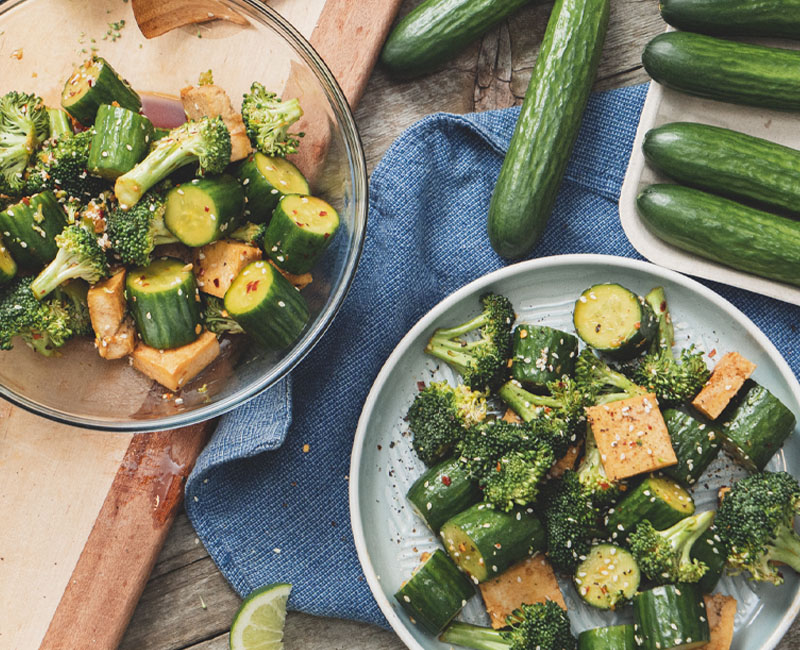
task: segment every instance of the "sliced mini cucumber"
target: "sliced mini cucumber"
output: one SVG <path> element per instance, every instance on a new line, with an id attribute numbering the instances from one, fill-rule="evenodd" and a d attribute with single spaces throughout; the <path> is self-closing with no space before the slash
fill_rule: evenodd
<path id="1" fill-rule="evenodd" d="M 530 390 L 540 392 L 545 391 L 548 383 L 559 379 L 564 375 L 572 375 L 578 353 L 578 339 L 573 335 L 549 327 L 524 324 L 519 324 L 514 331 L 513 356 L 511 362 L 511 376 Z"/>
<path id="2" fill-rule="evenodd" d="M 627 494 L 606 516 L 606 527 L 612 538 L 624 542 L 628 534 L 644 519 L 648 519 L 657 530 L 663 530 L 694 513 L 695 507 L 692 497 L 680 484 L 670 478 L 650 476 Z"/>
<path id="3" fill-rule="evenodd" d="M 577 650 L 635 650 L 637 646 L 634 639 L 634 626 L 630 624 L 620 625 L 585 630 L 579 634 L 578 641 Z"/>
<path id="4" fill-rule="evenodd" d="M 244 201 L 244 195 L 241 185 L 230 175 L 225 174 L 216 177 L 197 178 L 172 188 L 167 195 L 164 221 L 168 229 L 184 244 L 191 247 L 199 247 L 220 239 L 234 227 L 242 213 Z"/>
<path id="5" fill-rule="evenodd" d="M 7 283 L 15 277 L 17 272 L 17 265 L 8 249 L 3 243 L 2 237 L 0 237 L 0 286 L 1 286 Z"/>
<path id="6" fill-rule="evenodd" d="M 458 458 L 451 458 L 431 467 L 416 480 L 407 493 L 407 498 L 414 510 L 430 529 L 437 533 L 446 521 L 481 500 L 481 491 Z"/>
<path id="7" fill-rule="evenodd" d="M 115 104 L 138 113 L 141 108 L 141 101 L 138 95 L 131 87 L 102 57 L 93 56 L 76 68 L 65 84 L 61 101 L 63 108 L 79 122 L 85 126 L 91 126 L 94 122 L 99 107 L 103 104 Z"/>
<path id="8" fill-rule="evenodd" d="M 712 593 L 723 573 L 726 562 L 727 551 L 716 527 L 712 524 L 697 540 L 692 546 L 690 554 L 691 559 L 705 563 L 707 569 L 697 584 L 702 593 Z"/>
<path id="9" fill-rule="evenodd" d="M 38 271 L 54 259 L 58 251 L 55 238 L 67 224 L 67 216 L 52 191 L 48 190 L 23 199 L 19 202 L 6 207 L 0 213 L 0 233 L 4 238 L 5 244 L 19 267 L 23 270 Z"/>
<path id="10" fill-rule="evenodd" d="M 237 175 L 245 190 L 246 202 L 245 215 L 248 220 L 257 223 L 266 223 L 270 221 L 273 211 L 282 197 L 287 194 L 309 194 L 310 190 L 306 179 L 294 164 L 281 157 L 271 157 L 256 151 L 253 156 L 242 162 L 238 167 Z"/>
<path id="11" fill-rule="evenodd" d="M 437 549 L 414 573 L 411 577 L 395 594 L 395 598 L 406 611 L 413 622 L 419 624 L 431 634 L 438 635 L 466 604 L 474 594 L 474 589 L 468 578 L 459 570 L 452 561 L 441 549 Z"/>
<path id="12" fill-rule="evenodd" d="M 264 244 L 266 253 L 276 265 L 287 272 L 299 275 L 310 271 L 316 262 L 330 243 L 339 226 L 339 217 L 337 212 L 327 203 L 321 199 L 307 195 L 295 194 L 285 196 L 280 200 L 266 229 Z"/>
<path id="13" fill-rule="evenodd" d="M 640 573 L 638 565 L 633 557 L 627 550 L 613 544 L 601 544 L 592 548 L 589 554 L 576 569 L 574 581 L 578 593 L 587 604 L 600 609 L 615 609 L 619 604 L 629 601 L 635 595 L 640 583 Z"/>
<path id="14" fill-rule="evenodd" d="M 596 284 L 583 292 L 576 302 L 573 314 L 574 327 L 581 339 L 592 348 L 618 359 L 630 359 L 646 349 L 658 332 L 658 322 L 651 308 L 643 299 L 627 289 L 617 284 Z"/>
<path id="15" fill-rule="evenodd" d="M 103 104 L 98 108 L 94 124 L 94 131 L 87 165 L 90 173 L 112 181 L 131 169 L 147 155 L 153 135 L 153 125 L 147 117 L 122 107 Z"/>
<path id="16" fill-rule="evenodd" d="M 689 650 L 706 645 L 710 639 L 710 633 L 705 605 L 701 594 L 695 585 L 681 584 L 660 586 L 637 594 L 634 600 L 634 613 L 636 640 L 640 648 L 647 650 Z"/>
<path id="17" fill-rule="evenodd" d="M 302 295 L 268 262 L 260 260 L 251 263 L 242 270 L 233 281 L 224 298 L 225 309 L 231 317 L 242 326 L 246 333 L 262 346 L 269 348 L 285 348 L 294 343 L 300 336 L 309 318 L 308 308 Z"/>
<path id="18" fill-rule="evenodd" d="M 717 456 L 722 443 L 722 437 L 718 429 L 708 421 L 682 411 L 674 409 L 666 409 L 663 414 L 666 425 L 670 435 L 672 446 L 678 461 L 676 465 L 661 470 L 663 474 L 687 485 L 693 485 Z"/>
<path id="19" fill-rule="evenodd" d="M 506 512 L 493 508 L 489 503 L 478 503 L 450 519 L 442 526 L 440 534 L 446 550 L 460 569 L 469 575 L 476 584 L 498 575 L 518 561 L 545 549 L 546 543 L 546 531 L 536 516 L 525 510 Z"/>
<path id="20" fill-rule="evenodd" d="M 195 341 L 202 331 L 200 302 L 191 266 L 176 258 L 163 257 L 152 262 L 149 266 L 131 269 L 126 275 L 126 289 L 129 310 L 135 321 L 138 335 L 149 346 L 158 349 L 168 349 L 177 348 Z"/>

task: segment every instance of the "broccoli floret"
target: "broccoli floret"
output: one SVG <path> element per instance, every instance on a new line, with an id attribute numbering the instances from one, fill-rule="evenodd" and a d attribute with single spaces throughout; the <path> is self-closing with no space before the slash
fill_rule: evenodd
<path id="1" fill-rule="evenodd" d="M 0 97 L 0 192 L 11 195 L 20 195 L 24 185 L 24 172 L 36 149 L 49 136 L 49 115 L 41 99 L 35 95 L 12 91 Z"/>
<path id="2" fill-rule="evenodd" d="M 266 228 L 266 224 L 256 224 L 251 222 L 247 222 L 227 235 L 231 239 L 241 241 L 247 244 L 259 247 L 263 247 Z"/>
<path id="3" fill-rule="evenodd" d="M 575 650 L 577 643 L 571 632 L 570 622 L 565 610 L 552 600 L 531 605 L 524 604 L 510 615 L 506 621 L 510 628 L 503 630 L 495 630 L 457 621 L 450 624 L 440 636 L 440 640 L 449 644 L 480 650 Z"/>
<path id="4" fill-rule="evenodd" d="M 204 294 L 204 301 L 203 320 L 207 329 L 216 334 L 240 334 L 244 333 L 244 329 L 234 320 L 230 316 L 224 307 L 224 301 L 212 295 Z"/>
<path id="5" fill-rule="evenodd" d="M 164 218 L 166 207 L 163 195 L 159 190 L 151 190 L 134 206 L 128 210 L 123 210 L 119 207 L 111 211 L 106 219 L 106 234 L 112 248 L 124 263 L 137 266 L 146 266 L 150 263 L 154 247 L 164 244 L 176 243 L 180 241 L 165 227 Z"/>
<path id="6" fill-rule="evenodd" d="M 549 481 L 540 501 L 542 505 L 541 513 L 547 533 L 547 554 L 554 568 L 571 574 L 581 561 L 585 559 L 591 549 L 593 541 L 599 530 L 598 517 L 591 498 L 585 490 L 574 471 L 567 470 L 560 480 Z"/>
<path id="7" fill-rule="evenodd" d="M 54 293 L 55 297 L 60 300 L 66 311 L 69 321 L 69 326 L 74 336 L 89 336 L 94 337 L 88 306 L 87 296 L 89 287 L 83 280 L 73 280 L 58 287 Z"/>
<path id="8" fill-rule="evenodd" d="M 794 516 L 800 509 L 800 484 L 786 472 L 764 472 L 755 474 L 734 483 L 732 489 L 725 495 L 716 517 L 716 525 L 723 542 L 728 549 L 727 566 L 735 572 L 748 571 L 754 580 L 782 584 L 783 577 L 775 563 L 781 562 L 800 572 L 800 538 L 794 531 Z"/>
<path id="9" fill-rule="evenodd" d="M 647 519 L 641 522 L 629 537 L 630 549 L 644 575 L 657 584 L 672 584 L 678 582 L 694 583 L 699 581 L 708 570 L 706 564 L 690 557 L 692 547 L 697 540 L 712 524 L 714 517 L 714 511 L 708 511 L 685 518 L 663 531 L 657 531 Z"/>
<path id="10" fill-rule="evenodd" d="M 11 282 L 0 295 L 0 350 L 8 350 L 12 348 L 12 339 L 18 335 L 35 351 L 46 356 L 52 356 L 72 335 L 67 311 L 59 300 L 51 299 L 40 301 L 35 298 L 30 288 L 32 277 L 22 277 Z"/>
<path id="11" fill-rule="evenodd" d="M 481 296 L 482 314 L 457 327 L 436 329 L 424 351 L 444 361 L 461 374 L 466 384 L 475 390 L 494 390 L 504 383 L 508 373 L 507 362 L 511 355 L 512 343 L 512 325 L 515 319 L 513 307 L 508 299 L 503 296 L 489 293 Z M 469 341 L 461 337 L 476 331 L 480 331 L 480 338 Z"/>
<path id="12" fill-rule="evenodd" d="M 580 353 L 576 362 L 575 373 L 575 379 L 579 390 L 585 396 L 587 403 L 602 404 L 629 398 L 648 393 L 647 389 L 634 383 L 623 374 L 614 370 L 596 356 L 587 348 Z"/>
<path id="13" fill-rule="evenodd" d="M 535 434 L 528 425 L 496 420 L 469 429 L 457 446 L 460 460 L 484 492 L 485 499 L 506 512 L 518 505 L 527 505 L 535 501 L 539 493 L 541 483 L 556 460 L 554 452 L 550 445 Z"/>
<path id="14" fill-rule="evenodd" d="M 187 122 L 171 130 L 169 134 L 155 142 L 149 154 L 131 170 L 116 179 L 114 190 L 122 209 L 128 209 L 135 205 L 149 189 L 180 168 L 193 163 L 199 163 L 199 174 L 221 174 L 230 162 L 231 148 L 231 139 L 227 128 L 220 117 L 210 118 L 204 116 L 201 120 Z"/>
<path id="15" fill-rule="evenodd" d="M 251 85 L 250 92 L 245 94 L 242 103 L 242 116 L 248 136 L 254 148 L 268 156 L 285 156 L 296 152 L 299 145 L 299 139 L 303 134 L 290 134 L 287 129 L 303 115 L 299 101 L 295 98 L 284 102 L 274 93 L 268 92 L 262 84 L 255 82 Z"/>
<path id="16" fill-rule="evenodd" d="M 605 472 L 600 453 L 590 428 L 587 428 L 585 443 L 584 455 L 577 470 L 577 476 L 584 489 L 596 507 L 604 507 L 615 501 L 620 495 L 622 488 L 620 484 L 611 480 Z"/>
<path id="17" fill-rule="evenodd" d="M 445 382 L 434 382 L 420 391 L 408 411 L 407 418 L 413 437 L 412 445 L 420 459 L 429 466 L 444 458 L 463 436 L 468 428 L 484 421 L 487 413 L 486 396 L 463 385 L 453 387 Z"/>
<path id="18" fill-rule="evenodd" d="M 68 196 L 83 202 L 101 193 L 107 184 L 105 180 L 89 175 L 87 166 L 92 137 L 92 131 L 85 131 L 72 136 L 47 141 L 35 157 L 35 164 L 28 170 L 23 191 L 27 194 L 34 194 L 45 190 L 64 191 Z"/>
<path id="19" fill-rule="evenodd" d="M 94 234 L 80 225 L 72 225 L 66 227 L 55 239 L 58 249 L 58 253 L 51 263 L 43 269 L 31 284 L 31 290 L 36 298 L 41 299 L 60 285 L 70 280 L 80 278 L 92 284 L 109 275 L 109 268 L 105 253 Z"/>

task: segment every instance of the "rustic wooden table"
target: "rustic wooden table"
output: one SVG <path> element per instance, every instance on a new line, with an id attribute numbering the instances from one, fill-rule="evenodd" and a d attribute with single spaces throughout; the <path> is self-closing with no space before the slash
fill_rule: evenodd
<path id="1" fill-rule="evenodd" d="M 429 113 L 440 111 L 462 113 L 506 107 L 521 103 L 552 4 L 530 5 L 440 71 L 419 80 L 403 83 L 391 80 L 380 68 L 374 72 L 356 115 L 370 172 L 393 140 L 406 128 Z M 184 514 L 180 514 L 169 535 L 121 645 L 121 650 L 222 650 L 228 647 L 228 628 L 240 601 L 209 557 Z M 665 28 L 658 14 L 656 0 L 612 0 L 611 22 L 595 89 L 600 90 L 646 82 L 648 78 L 641 66 L 640 55 L 646 42 Z M 289 613 L 286 629 L 286 650 L 401 650 L 404 646 L 392 633 L 369 625 Z M 777 649 L 788 650 L 800 647 L 800 622 L 796 622 Z M 420 0 L 406 0 L 402 12 L 412 9 Z"/>

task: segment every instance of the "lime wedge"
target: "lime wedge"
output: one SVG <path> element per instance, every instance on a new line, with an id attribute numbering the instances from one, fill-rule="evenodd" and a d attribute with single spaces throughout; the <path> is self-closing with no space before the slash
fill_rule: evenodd
<path id="1" fill-rule="evenodd" d="M 235 616 L 230 630 L 230 650 L 283 650 L 283 634 L 286 615 L 286 605 L 292 586 L 288 584 L 279 583 L 265 586 L 251 593 L 244 601 Z"/>

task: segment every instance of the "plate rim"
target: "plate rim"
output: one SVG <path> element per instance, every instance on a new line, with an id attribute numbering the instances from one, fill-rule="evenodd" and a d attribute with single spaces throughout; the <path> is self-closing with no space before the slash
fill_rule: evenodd
<path id="1" fill-rule="evenodd" d="M 740 309 L 705 285 L 679 272 L 644 261 L 612 255 L 578 253 L 543 257 L 506 266 L 475 279 L 451 293 L 426 312 L 409 330 L 396 345 L 376 376 L 363 405 L 354 436 L 349 473 L 349 502 L 351 527 L 359 561 L 372 595 L 395 633 L 410 650 L 426 650 L 412 636 L 384 593 L 367 549 L 359 502 L 360 492 L 359 470 L 368 430 L 368 423 L 377 405 L 377 396 L 398 360 L 413 343 L 437 318 L 477 290 L 513 277 L 535 271 L 540 268 L 566 266 L 580 264 L 608 266 L 649 273 L 683 286 L 724 311 L 756 339 L 776 365 L 777 369 L 796 399 L 800 402 L 800 385 L 783 356 L 768 337 Z M 800 612 L 800 586 L 780 621 L 758 650 L 774 650 Z"/>

